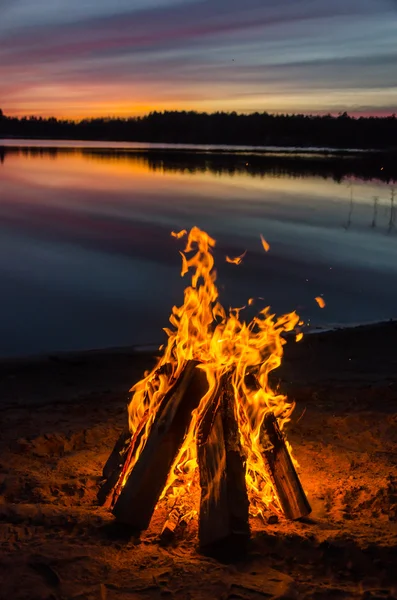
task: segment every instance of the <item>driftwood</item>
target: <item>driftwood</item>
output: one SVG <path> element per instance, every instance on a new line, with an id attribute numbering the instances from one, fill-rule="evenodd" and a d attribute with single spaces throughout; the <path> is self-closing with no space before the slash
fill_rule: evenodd
<path id="1" fill-rule="evenodd" d="M 279 428 L 276 418 L 273 413 L 268 413 L 265 417 L 261 431 L 261 442 L 264 448 L 264 457 L 283 511 L 287 519 L 293 520 L 307 516 L 311 513 L 311 509 L 287 448 L 283 435 Z"/>
<path id="2" fill-rule="evenodd" d="M 234 396 L 229 384 L 223 382 L 218 394 L 213 400 L 203 417 L 197 435 L 197 454 L 200 477 L 201 493 L 199 523 L 199 541 L 202 548 L 233 548 L 245 546 L 250 534 L 248 518 L 249 505 L 245 480 L 246 465 L 240 442 L 239 433 L 234 411 Z"/>
<path id="3" fill-rule="evenodd" d="M 197 361 L 189 361 L 178 380 L 165 396 L 158 409 L 146 443 L 123 488 L 113 508 L 113 513 L 119 521 L 128 524 L 138 530 L 143 530 L 148 527 L 155 507 L 167 480 L 168 475 L 190 425 L 192 411 L 197 408 L 202 398 L 208 390 L 208 384 L 204 371 L 196 368 Z"/>

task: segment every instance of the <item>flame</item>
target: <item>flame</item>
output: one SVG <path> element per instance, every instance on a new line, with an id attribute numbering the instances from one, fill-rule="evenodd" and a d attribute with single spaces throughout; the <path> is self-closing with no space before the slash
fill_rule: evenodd
<path id="1" fill-rule="evenodd" d="M 324 300 L 321 296 L 317 296 L 316 298 L 315 296 L 315 300 L 320 308 L 323 309 L 326 305 L 326 304 Z"/>
<path id="2" fill-rule="evenodd" d="M 182 230 L 178 232 L 171 231 L 171 236 L 177 239 L 179 239 L 183 237 L 187 234 L 187 230 L 185 229 Z"/>
<path id="3" fill-rule="evenodd" d="M 234 258 L 230 258 L 229 256 L 226 256 L 226 262 L 233 264 L 240 265 L 247 252 L 246 250 L 243 254 Z"/>
<path id="4" fill-rule="evenodd" d="M 261 434 L 261 426 L 267 412 L 272 411 L 278 419 L 281 429 L 289 420 L 295 405 L 283 395 L 273 389 L 269 381 L 269 374 L 280 365 L 286 340 L 283 334 L 294 330 L 300 321 L 295 311 L 277 318 L 266 306 L 247 324 L 240 316 L 242 309 L 230 309 L 227 313 L 218 300 L 218 292 L 212 252 L 216 241 L 196 226 L 188 233 L 185 249 L 181 252 L 182 262 L 181 275 L 191 274 L 191 284 L 185 288 L 183 305 L 172 307 L 170 319 L 171 326 L 165 329 L 168 339 L 162 355 L 153 369 L 131 389 L 133 394 L 129 409 L 129 423 L 132 434 L 141 429 L 144 421 L 144 431 L 129 471 L 124 478 L 124 484 L 145 444 L 161 400 L 181 374 L 188 360 L 198 360 L 207 377 L 208 390 L 193 414 L 191 424 L 172 469 L 162 496 L 170 495 L 182 501 L 197 475 L 196 445 L 196 432 L 200 421 L 225 373 L 230 374 L 242 447 L 246 456 L 246 480 L 251 514 L 257 515 L 270 505 L 280 510 L 279 502 L 263 460 L 263 438 Z M 249 385 L 250 373 L 255 373 L 256 386 Z M 186 234 L 185 230 L 178 233 L 172 233 L 173 237 L 179 238 Z"/>
<path id="5" fill-rule="evenodd" d="M 270 247 L 269 243 L 267 242 L 261 234 L 260 236 L 263 248 L 267 252 L 269 251 Z"/>

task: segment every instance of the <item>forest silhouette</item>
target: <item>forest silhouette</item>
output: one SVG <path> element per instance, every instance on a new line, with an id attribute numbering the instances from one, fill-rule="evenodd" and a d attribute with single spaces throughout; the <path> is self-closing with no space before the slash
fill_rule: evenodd
<path id="1" fill-rule="evenodd" d="M 218 112 L 210 114 L 206 113 L 179 111 L 153 112 L 145 116 L 122 118 L 93 118 L 76 121 L 62 119 L 31 116 L 18 118 L 4 115 L 0 109 L 0 138 L 60 139 L 199 144 L 299 147 L 374 149 L 392 149 L 397 147 L 397 119 L 395 114 L 385 117 L 362 117 L 356 118 L 345 113 L 336 116 L 326 115 L 292 115 L 260 113 L 244 114 Z"/>

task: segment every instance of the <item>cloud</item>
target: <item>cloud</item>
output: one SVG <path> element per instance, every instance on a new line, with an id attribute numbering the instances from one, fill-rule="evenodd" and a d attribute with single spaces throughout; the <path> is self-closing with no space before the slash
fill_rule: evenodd
<path id="1" fill-rule="evenodd" d="M 217 89 L 220 99 L 226 95 L 238 97 L 243 93 L 254 95 L 277 89 L 286 91 L 310 86 L 313 90 L 339 86 L 342 90 L 349 86 L 357 89 L 390 88 L 396 76 L 394 40 L 397 15 L 394 3 L 389 0 L 302 0 L 244 0 L 147 0 L 86 1 L 40 0 L 33 15 L 28 0 L 17 0 L 1 5 L 5 16 L 0 27 L 0 76 L 5 82 L 3 99 L 12 110 L 12 104 L 20 106 L 20 95 L 31 93 L 37 100 L 57 92 L 65 97 L 65 89 L 69 84 L 71 97 L 86 97 L 91 86 L 96 96 L 100 87 L 111 103 L 110 87 L 115 86 L 114 95 L 126 102 L 133 88 L 138 98 L 152 104 L 159 92 L 158 101 L 196 96 L 198 101 L 212 98 Z M 11 29 L 5 23 L 14 24 Z"/>

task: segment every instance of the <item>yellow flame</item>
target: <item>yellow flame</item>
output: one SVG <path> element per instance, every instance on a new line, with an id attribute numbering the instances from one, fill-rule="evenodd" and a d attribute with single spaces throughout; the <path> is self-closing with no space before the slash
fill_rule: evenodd
<path id="1" fill-rule="evenodd" d="M 296 342 L 297 342 L 301 341 L 304 335 L 302 332 L 299 332 L 296 336 Z"/>
<path id="2" fill-rule="evenodd" d="M 261 234 L 260 236 L 263 248 L 267 252 L 269 251 L 270 247 L 269 243 L 267 242 Z"/>
<path id="3" fill-rule="evenodd" d="M 182 496 L 189 488 L 197 473 L 196 448 L 196 431 L 201 418 L 208 406 L 224 374 L 230 373 L 242 446 L 247 459 L 246 479 L 251 514 L 258 515 L 267 505 L 280 506 L 263 459 L 263 438 L 261 428 L 266 413 L 272 411 L 278 419 L 281 429 L 289 420 L 295 404 L 273 389 L 269 381 L 269 374 L 280 365 L 286 340 L 283 334 L 294 330 L 299 321 L 299 316 L 294 312 L 277 318 L 267 306 L 247 324 L 240 316 L 241 309 L 230 309 L 227 313 L 218 300 L 218 292 L 212 252 L 216 241 L 198 227 L 193 227 L 188 235 L 185 250 L 181 252 L 182 262 L 181 276 L 191 273 L 191 284 L 185 288 L 183 305 L 172 307 L 170 319 L 171 326 L 165 329 L 168 339 L 162 355 L 153 370 L 132 387 L 133 396 L 129 408 L 129 423 L 132 434 L 144 426 L 144 431 L 135 456 L 135 463 L 145 444 L 161 400 L 182 372 L 187 361 L 192 359 L 199 360 L 208 380 L 208 391 L 193 414 L 191 424 L 175 462 L 162 495 L 172 494 L 176 497 Z M 254 373 L 256 385 L 251 386 L 249 375 Z M 181 233 L 172 235 L 177 238 L 182 237 Z"/>
<path id="4" fill-rule="evenodd" d="M 326 305 L 325 301 L 324 300 L 321 296 L 317 296 L 316 298 L 315 296 L 315 301 L 316 301 L 319 307 L 323 309 Z"/>
<path id="5" fill-rule="evenodd" d="M 230 258 L 229 256 L 226 256 L 226 262 L 237 265 L 241 264 L 243 259 L 245 256 L 247 252 L 246 250 L 243 254 L 234 258 Z"/>

